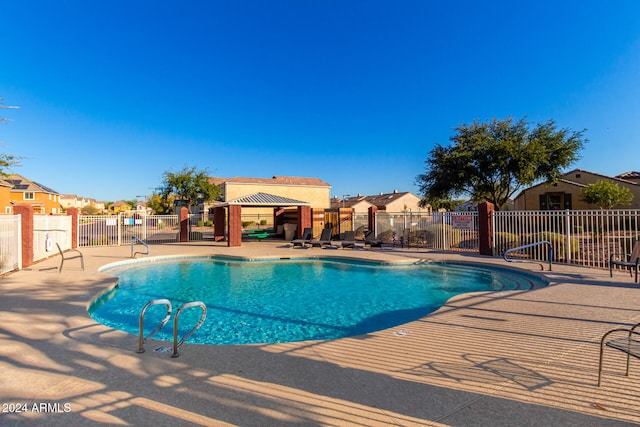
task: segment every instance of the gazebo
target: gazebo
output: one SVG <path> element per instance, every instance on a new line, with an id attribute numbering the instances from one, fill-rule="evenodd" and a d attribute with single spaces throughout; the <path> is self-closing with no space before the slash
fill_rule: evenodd
<path id="1" fill-rule="evenodd" d="M 223 240 L 226 234 L 229 247 L 242 245 L 242 207 L 261 208 L 274 208 L 274 218 L 285 208 L 290 208 L 297 207 L 298 212 L 297 219 L 297 236 L 300 237 L 303 229 L 307 227 L 311 227 L 311 208 L 308 202 L 293 199 L 276 195 L 258 192 L 218 204 L 214 208 L 214 233 L 216 241 Z M 227 228 L 225 231 L 225 223 Z"/>

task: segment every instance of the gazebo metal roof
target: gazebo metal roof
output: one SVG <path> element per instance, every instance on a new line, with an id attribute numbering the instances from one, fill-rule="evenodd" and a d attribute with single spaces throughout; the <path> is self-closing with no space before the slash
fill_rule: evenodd
<path id="1" fill-rule="evenodd" d="M 251 207 L 274 207 L 297 206 L 308 206 L 310 203 L 280 196 L 260 192 L 240 197 L 229 201 L 223 204 L 223 206 L 236 205 Z"/>

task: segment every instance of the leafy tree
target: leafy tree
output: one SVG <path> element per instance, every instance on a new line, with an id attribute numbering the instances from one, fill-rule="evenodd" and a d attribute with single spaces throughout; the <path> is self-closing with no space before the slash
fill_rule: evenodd
<path id="1" fill-rule="evenodd" d="M 159 215 L 172 214 L 173 212 L 174 200 L 174 196 L 170 196 L 167 200 L 163 200 L 160 194 L 154 193 L 149 198 L 147 201 L 147 207 L 151 209 L 154 213 Z"/>
<path id="2" fill-rule="evenodd" d="M 493 119 L 489 122 L 474 121 L 471 125 L 462 124 L 456 128 L 456 134 L 450 138 L 453 145 L 446 147 L 439 144 L 434 147 L 426 161 L 426 171 L 415 179 L 422 193 L 422 205 L 435 201 L 452 199 L 456 196 L 467 195 L 473 200 L 492 202 L 499 210 L 520 189 L 541 180 L 551 183 L 560 177 L 561 171 L 579 158 L 577 153 L 587 141 L 583 136 L 584 131 L 577 132 L 566 129 L 557 129 L 553 120 L 531 127 L 525 119 L 515 121 L 510 117 L 504 120 Z"/>
<path id="3" fill-rule="evenodd" d="M 629 205 L 633 199 L 633 193 L 627 188 L 619 186 L 617 183 L 607 180 L 600 180 L 593 184 L 590 184 L 582 190 L 582 200 L 590 204 L 594 204 L 602 208 L 610 209 L 617 206 Z"/>
<path id="4" fill-rule="evenodd" d="M 84 206 L 83 206 L 80 211 L 82 215 L 97 215 L 100 213 L 99 209 L 94 206 L 88 205 Z"/>
<path id="5" fill-rule="evenodd" d="M 200 203 L 217 199 L 221 192 L 219 186 L 210 183 L 207 170 L 198 170 L 194 167 L 189 167 L 185 165 L 181 171 L 177 172 L 165 171 L 163 175 L 163 185 L 157 189 L 163 208 L 171 211 L 173 205 L 171 201 L 175 200 L 178 204 L 186 207 L 190 210 L 194 206 Z"/>
<path id="6" fill-rule="evenodd" d="M 457 206 L 464 201 L 461 200 L 440 199 L 442 200 L 430 200 L 429 204 L 431 204 L 432 209 L 435 211 L 442 209 L 450 212 L 455 211 Z"/>
<path id="7" fill-rule="evenodd" d="M 9 174 L 8 171 L 12 166 L 16 166 L 20 164 L 20 158 L 10 154 L 0 153 L 0 177 L 5 177 Z M 0 97 L 0 109 L 14 109 L 19 107 L 13 106 L 8 106 L 4 105 L 2 101 L 2 97 Z M 6 124 L 10 119 L 4 117 L 0 117 L 0 124 Z"/>

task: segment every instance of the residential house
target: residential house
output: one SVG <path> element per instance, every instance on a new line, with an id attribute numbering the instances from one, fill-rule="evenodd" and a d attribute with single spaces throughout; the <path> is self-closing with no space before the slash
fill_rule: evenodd
<path id="1" fill-rule="evenodd" d="M 11 187 L 9 193 L 9 204 L 5 206 L 5 213 L 13 213 L 12 207 L 18 204 L 27 204 L 33 206 L 35 214 L 58 214 L 62 213 L 62 207 L 60 203 L 60 197 L 59 193 L 50 188 L 17 174 L 10 174 L 5 180 Z"/>
<path id="2" fill-rule="evenodd" d="M 628 172 L 615 177 L 611 177 L 579 169 L 575 169 L 566 173 L 554 184 L 542 183 L 523 190 L 515 199 L 515 210 L 578 210 L 595 209 L 599 207 L 582 201 L 582 190 L 590 184 L 603 180 L 608 180 L 630 190 L 634 196 L 631 205 L 623 206 L 623 208 L 640 209 L 640 172 Z"/>
<path id="3" fill-rule="evenodd" d="M 366 196 L 359 195 L 351 197 L 338 198 L 337 196 L 331 199 L 331 208 L 335 209 L 342 208 L 352 208 L 355 214 L 367 214 L 370 207 L 375 206 L 367 200 L 366 201 Z"/>
<path id="4" fill-rule="evenodd" d="M 108 209 L 110 215 L 111 214 L 117 214 L 121 212 L 127 212 L 132 210 L 133 208 L 128 203 L 121 200 L 111 204 Z"/>
<path id="5" fill-rule="evenodd" d="M 136 213 L 143 215 L 153 215 L 153 211 L 150 207 L 149 209 L 147 202 L 138 201 L 136 204 Z"/>
<path id="6" fill-rule="evenodd" d="M 420 205 L 421 198 L 410 192 L 399 192 L 395 189 L 394 192 L 372 196 L 366 196 L 366 201 L 377 207 L 378 210 L 382 210 L 388 212 L 431 212 L 431 207 L 429 206 L 422 208 Z"/>
<path id="7" fill-rule="evenodd" d="M 60 196 L 61 205 L 65 209 L 72 207 L 82 209 L 83 207 L 91 205 L 91 199 L 80 197 L 74 194 L 64 194 Z"/>
<path id="8" fill-rule="evenodd" d="M 11 196 L 10 191 L 13 185 L 3 179 L 0 182 L 0 207 L 3 209 L 0 213 L 9 214 L 13 212 L 11 200 Z"/>

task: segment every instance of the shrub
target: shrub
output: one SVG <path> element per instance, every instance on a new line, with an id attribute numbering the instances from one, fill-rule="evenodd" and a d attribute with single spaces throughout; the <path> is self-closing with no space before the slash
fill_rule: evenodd
<path id="1" fill-rule="evenodd" d="M 213 221 L 211 220 L 209 220 L 205 222 L 204 225 L 204 226 L 208 227 L 212 227 L 213 225 Z"/>
<path id="2" fill-rule="evenodd" d="M 533 243 L 543 241 L 549 241 L 553 249 L 554 257 L 554 261 L 564 258 L 566 253 L 565 242 L 565 236 L 561 234 L 549 232 L 541 232 L 528 237 L 529 243 Z M 575 259 L 579 255 L 578 241 L 575 237 L 570 239 L 571 251 L 571 257 Z M 548 260 L 548 254 L 547 250 L 541 250 L 538 248 L 534 247 L 529 249 L 530 253 L 539 253 L 539 258 L 543 260 Z"/>
<path id="3" fill-rule="evenodd" d="M 246 228 L 256 223 L 253 221 L 242 221 L 242 228 Z"/>
<path id="4" fill-rule="evenodd" d="M 505 232 L 496 233 L 496 237 L 495 241 L 496 253 L 501 255 L 507 250 L 516 247 L 520 246 L 520 236 L 516 234 Z"/>
<path id="5" fill-rule="evenodd" d="M 98 236 L 100 237 L 96 237 L 90 238 L 88 242 L 89 246 L 102 246 L 107 245 L 109 244 L 109 240 L 108 236 Z"/>
<path id="6" fill-rule="evenodd" d="M 424 230 L 426 234 L 426 240 L 430 242 L 435 241 L 441 240 L 441 236 L 446 235 L 447 243 L 449 247 L 459 247 L 462 239 L 462 235 L 461 230 L 455 229 L 449 224 L 433 224 L 428 226 Z"/>

